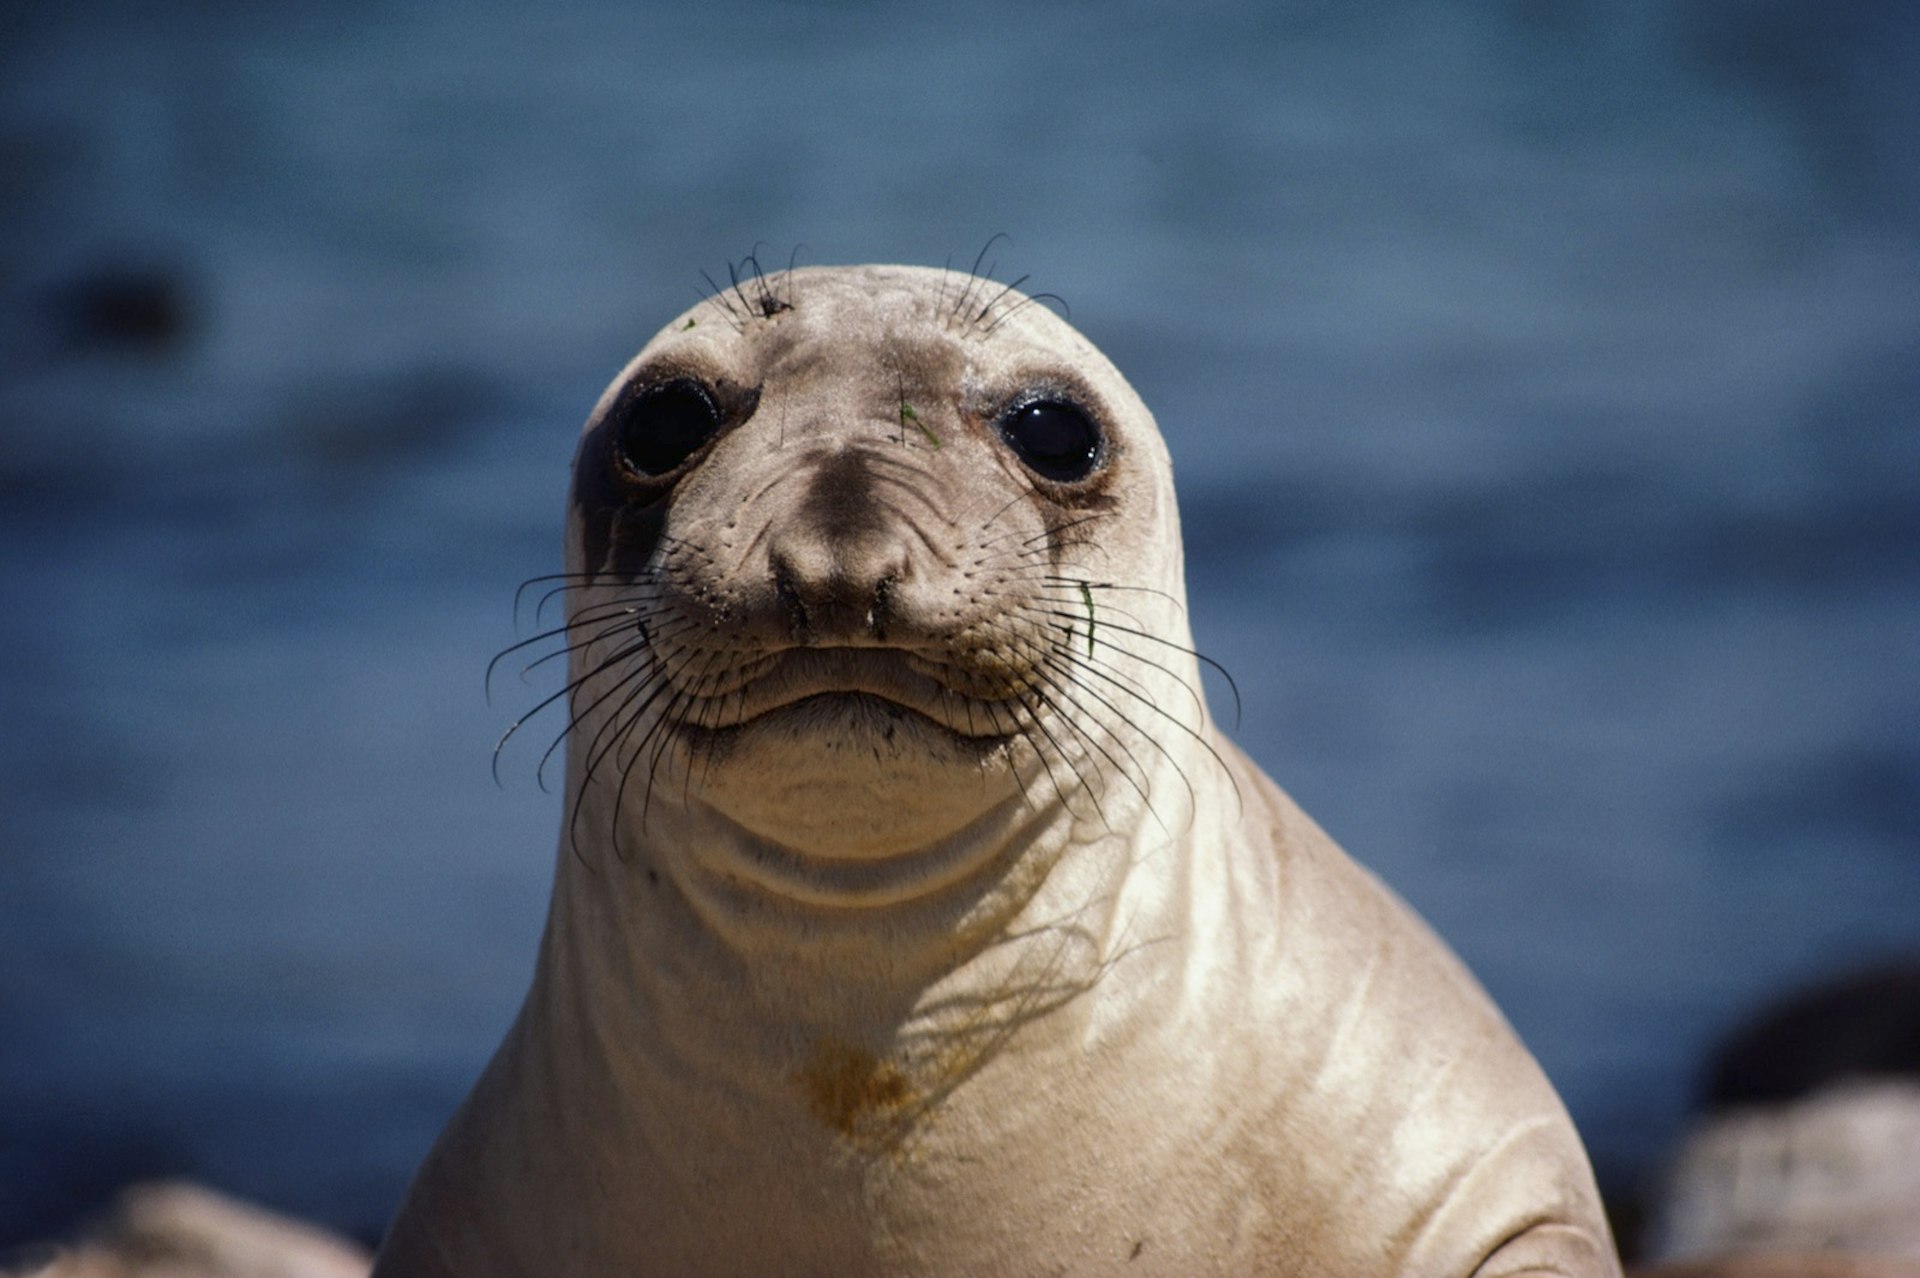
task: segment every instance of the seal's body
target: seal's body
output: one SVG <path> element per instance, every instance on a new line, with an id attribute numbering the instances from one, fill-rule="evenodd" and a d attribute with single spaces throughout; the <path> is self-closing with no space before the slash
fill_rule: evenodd
<path id="1" fill-rule="evenodd" d="M 377 1263 L 378 1278 L 675 1274 L 1616 1274 L 1581 1145 L 1553 1091 L 1470 976 L 1414 916 L 1340 851 L 1211 724 L 1189 643 L 1171 470 L 1151 416 L 1117 372 L 1072 328 L 1011 290 L 944 271 L 873 267 L 794 271 L 719 295 L 669 326 L 614 382 L 589 421 L 576 461 L 568 547 L 569 801 L 549 922 L 532 991 L 505 1044 L 422 1168 Z"/>

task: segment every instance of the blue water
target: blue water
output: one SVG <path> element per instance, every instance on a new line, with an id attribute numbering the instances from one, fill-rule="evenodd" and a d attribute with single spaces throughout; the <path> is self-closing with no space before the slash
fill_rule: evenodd
<path id="1" fill-rule="evenodd" d="M 1700 1052 L 1747 1008 L 1797 982 L 1920 943 L 1920 9 L 1891 3 L 1211 4 L 1090 10 L 1070 4 L 580 5 L 545 15 L 500 3 L 211 7 L 195 19 L 77 1 L 0 20 L 0 887 L 0 1243 L 57 1231 L 132 1177 L 183 1172 L 369 1236 L 518 1005 L 544 908 L 559 808 L 532 780 L 539 741 L 488 767 L 493 740 L 549 683 L 481 685 L 487 659 L 516 637 L 514 586 L 555 566 L 571 438 L 611 372 L 731 260 L 968 262 L 992 234 L 999 273 L 1056 293 L 1154 406 L 1178 463 L 1198 642 L 1234 672 L 1245 707 L 1237 738 L 1336 835 L 1420 908 L 1479 972 L 1565 1093 L 1610 1187 L 1643 1186 L 1683 1120 Z"/>

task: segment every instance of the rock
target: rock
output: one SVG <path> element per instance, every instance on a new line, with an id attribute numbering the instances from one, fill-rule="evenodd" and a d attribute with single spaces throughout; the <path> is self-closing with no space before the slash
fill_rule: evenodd
<path id="1" fill-rule="evenodd" d="M 1663 1251 L 1675 1259 L 1745 1252 L 1844 1252 L 1905 1257 L 1920 1273 L 1920 1082 L 1889 1080 L 1841 1083 L 1794 1103 L 1738 1109 L 1710 1116 L 1685 1141 L 1669 1175 Z"/>
<path id="2" fill-rule="evenodd" d="M 16 1278 L 367 1278 L 372 1257 L 356 1245 L 320 1229 L 186 1182 L 157 1182 L 128 1188 L 104 1227 L 71 1247 L 57 1250 L 50 1259 L 13 1273 Z"/>

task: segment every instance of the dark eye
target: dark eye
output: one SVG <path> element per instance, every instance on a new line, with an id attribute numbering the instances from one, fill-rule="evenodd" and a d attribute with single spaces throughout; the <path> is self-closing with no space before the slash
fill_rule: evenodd
<path id="1" fill-rule="evenodd" d="M 647 476 L 661 476 L 677 468 L 712 437 L 720 425 L 720 412 L 700 384 L 683 378 L 647 387 L 618 409 L 614 440 L 619 458 L 632 470 Z"/>
<path id="2" fill-rule="evenodd" d="M 1059 482 L 1073 482 L 1086 478 L 1094 469 L 1101 455 L 1102 433 L 1079 406 L 1060 400 L 1036 400 L 1018 406 L 1001 418 L 998 429 L 1007 443 L 1027 466 L 1043 477 Z"/>

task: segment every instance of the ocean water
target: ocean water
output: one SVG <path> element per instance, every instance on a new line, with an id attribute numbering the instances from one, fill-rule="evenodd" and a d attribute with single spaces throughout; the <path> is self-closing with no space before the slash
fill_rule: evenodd
<path id="1" fill-rule="evenodd" d="M 1920 17 L 1907 5 L 1794 2 L 1125 5 L 864 3 L 577 6 L 542 14 L 503 4 L 205 5 L 190 15 L 78 0 L 0 18 L 0 907 L 0 1245 L 63 1230 L 131 1178 L 184 1173 L 370 1237 L 518 1006 L 545 906 L 559 807 L 533 777 L 543 739 L 511 745 L 493 782 L 493 741 L 552 681 L 481 680 L 489 658 L 534 625 L 515 586 L 555 567 L 572 436 L 606 380 L 649 335 L 738 260 L 971 262 L 984 243 L 1000 277 L 1058 294 L 1154 408 L 1177 462 L 1197 642 L 1233 672 L 1243 706 L 1235 737 L 1336 836 L 1420 909 L 1475 968 L 1563 1091 L 1610 1189 L 1643 1190 L 1684 1121 L 1702 1051 L 1752 1007 L 1805 980 L 1920 947 Z"/>

